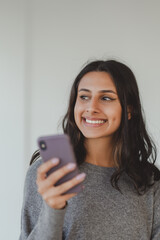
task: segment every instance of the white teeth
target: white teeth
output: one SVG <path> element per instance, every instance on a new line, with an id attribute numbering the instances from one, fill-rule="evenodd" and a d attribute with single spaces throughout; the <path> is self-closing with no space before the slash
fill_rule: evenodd
<path id="1" fill-rule="evenodd" d="M 87 123 L 98 124 L 104 123 L 106 121 L 102 120 L 96 121 L 92 121 L 87 119 L 85 119 Z"/>

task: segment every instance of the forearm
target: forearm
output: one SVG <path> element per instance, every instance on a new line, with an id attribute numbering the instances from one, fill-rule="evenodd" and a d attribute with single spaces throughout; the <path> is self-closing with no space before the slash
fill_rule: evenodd
<path id="1" fill-rule="evenodd" d="M 36 224 L 30 233 L 27 233 L 27 227 L 26 229 L 27 221 L 27 216 L 24 216 L 25 220 L 25 226 L 23 229 L 23 221 L 22 224 L 22 228 L 21 235 L 19 240 L 25 240 L 23 239 L 30 240 L 35 240 L 39 239 L 44 240 L 62 240 L 63 225 L 65 212 L 66 212 L 66 209 L 58 210 L 53 209 L 51 208 L 44 202 L 40 213 L 39 216 L 38 220 Z"/>

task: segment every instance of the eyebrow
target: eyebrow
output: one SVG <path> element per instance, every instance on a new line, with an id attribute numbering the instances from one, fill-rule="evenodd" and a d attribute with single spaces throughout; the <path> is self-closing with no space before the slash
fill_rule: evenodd
<path id="1" fill-rule="evenodd" d="M 101 90 L 97 92 L 102 93 L 112 93 L 117 95 L 117 93 L 112 90 Z M 88 89 L 83 88 L 78 91 L 79 92 L 84 91 L 88 92 L 92 92 Z"/>

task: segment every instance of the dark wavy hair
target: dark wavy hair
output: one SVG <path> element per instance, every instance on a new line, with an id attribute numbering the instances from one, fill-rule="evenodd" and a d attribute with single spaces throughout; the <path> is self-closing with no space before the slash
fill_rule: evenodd
<path id="1" fill-rule="evenodd" d="M 118 181 L 122 174 L 125 173 L 130 177 L 138 194 L 144 194 L 154 183 L 154 182 L 160 179 L 160 170 L 154 165 L 157 157 L 157 153 L 156 146 L 147 132 L 144 119 L 143 112 L 140 100 L 138 86 L 134 75 L 130 68 L 124 64 L 114 60 L 103 61 L 99 60 L 88 63 L 80 72 L 73 83 L 71 90 L 68 108 L 67 112 L 64 117 L 62 123 L 64 133 L 69 134 L 74 150 L 78 165 L 82 164 L 85 160 L 87 152 L 84 143 L 84 137 L 76 125 L 74 117 L 74 111 L 77 95 L 77 90 L 82 77 L 89 72 L 107 72 L 111 77 L 115 85 L 122 109 L 122 117 L 120 126 L 114 138 L 114 147 L 113 151 L 116 167 L 111 179 L 112 186 L 119 190 Z M 131 111 L 131 119 L 128 121 L 128 106 Z"/>

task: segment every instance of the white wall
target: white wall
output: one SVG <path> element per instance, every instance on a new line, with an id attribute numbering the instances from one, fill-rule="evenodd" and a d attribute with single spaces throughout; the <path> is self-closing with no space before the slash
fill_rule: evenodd
<path id="1" fill-rule="evenodd" d="M 0 181 L 0 239 L 7 240 L 11 239 L 15 240 L 18 239 L 20 220 L 20 214 L 22 202 L 22 196 L 24 176 L 24 135 L 25 131 L 24 122 L 24 112 L 25 108 L 24 101 L 24 57 L 25 53 L 24 42 L 24 2 L 19 0 L 14 1 L 10 0 L 6 0 L 4 1 L 0 1 L 0 150 L 0 167 L 1 165 Z"/>
<path id="2" fill-rule="evenodd" d="M 159 81 L 160 77 L 159 67 L 160 41 L 160 29 L 159 31 L 160 16 L 159 12 L 160 4 L 158 0 L 151 1 L 141 0 L 142 1 L 115 0 L 109 1 L 105 0 L 95 1 L 90 0 L 76 1 L 72 0 L 66 1 L 48 1 L 36 0 L 31 3 L 32 20 L 31 45 L 31 50 L 30 60 L 32 64 L 31 75 L 31 103 L 30 114 L 31 118 L 30 125 L 30 132 L 28 150 L 29 155 L 36 149 L 36 140 L 39 135 L 46 134 L 57 133 L 57 121 L 64 113 L 66 108 L 70 85 L 84 63 L 89 59 L 104 58 L 115 58 L 129 65 L 133 70 L 137 78 L 141 93 L 142 99 L 146 112 L 148 127 L 156 140 L 160 145 L 160 129 L 159 125 L 160 119 L 159 105 L 160 101 L 159 89 L 160 85 Z"/>
<path id="3" fill-rule="evenodd" d="M 159 93 L 160 83 L 159 61 L 160 49 L 160 32 L 159 27 L 160 17 L 159 12 L 160 4 L 159 0 L 129 0 L 101 0 L 97 1 L 89 0 L 76 1 L 72 0 L 65 1 L 51 0 L 5 0 L 0 2 L 0 80 L 1 86 L 0 90 L 1 118 L 0 130 L 1 134 L 1 173 L 0 177 L 1 191 L 0 204 L 1 208 L 0 226 L 4 226 L 0 232 L 0 240 L 17 239 L 20 231 L 20 213 L 22 202 L 22 186 L 32 152 L 37 148 L 36 140 L 39 135 L 61 132 L 57 127 L 58 120 L 65 113 L 70 87 L 72 82 L 84 63 L 88 60 L 100 58 L 115 58 L 129 65 L 134 72 L 137 78 L 146 115 L 148 128 L 160 147 L 160 114 L 159 109 L 160 97 Z"/>

